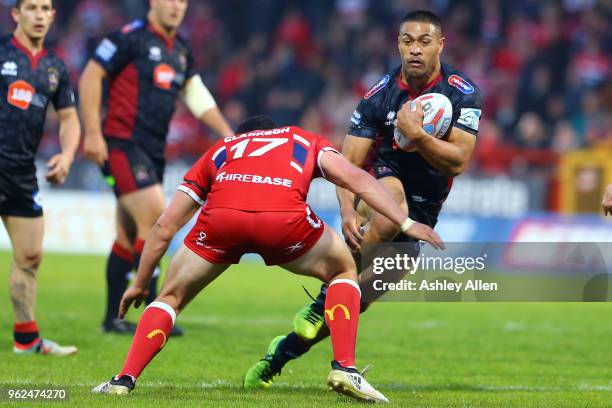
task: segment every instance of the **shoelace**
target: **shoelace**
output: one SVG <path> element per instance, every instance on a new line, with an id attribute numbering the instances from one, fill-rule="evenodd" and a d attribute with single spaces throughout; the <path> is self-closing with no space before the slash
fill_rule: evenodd
<path id="1" fill-rule="evenodd" d="M 314 325 L 321 321 L 321 315 L 313 310 L 314 309 L 310 308 L 307 313 L 305 317 L 305 319 L 309 322 Z"/>
<path id="2" fill-rule="evenodd" d="M 270 365 L 266 365 L 262 371 L 262 373 L 261 377 L 263 381 L 267 382 L 271 380 L 275 375 L 279 375 L 281 374 L 281 370 L 280 370 L 276 373 L 272 370 L 272 366 Z M 264 359 L 263 359 L 260 361 L 269 361 Z"/>
<path id="3" fill-rule="evenodd" d="M 372 365 L 368 365 L 364 367 L 360 373 L 360 374 L 363 378 L 373 367 Z"/>

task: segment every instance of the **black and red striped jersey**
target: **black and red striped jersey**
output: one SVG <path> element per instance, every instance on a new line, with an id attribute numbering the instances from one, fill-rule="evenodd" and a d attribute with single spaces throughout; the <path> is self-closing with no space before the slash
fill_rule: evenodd
<path id="1" fill-rule="evenodd" d="M 33 169 L 35 154 L 43 134 L 44 125 L 48 104 L 52 102 L 56 110 L 59 110 L 75 106 L 75 97 L 68 70 L 63 61 L 51 52 L 44 49 L 35 56 L 13 36 L 0 38 L 0 167 Z"/>
<path id="2" fill-rule="evenodd" d="M 175 107 L 177 96 L 187 80 L 195 74 L 191 50 L 183 38 L 177 34 L 173 39 L 166 36 L 145 20 L 136 20 L 121 29 L 110 34 L 100 42 L 92 58 L 105 69 L 109 78 L 109 89 L 107 113 L 103 125 L 103 133 L 107 137 L 132 140 L 153 157 L 163 157 L 168 129 Z"/>
<path id="3" fill-rule="evenodd" d="M 441 73 L 422 89 L 415 91 L 401 80 L 401 67 L 398 67 L 387 74 L 366 93 L 351 117 L 347 134 L 376 140 L 372 160 L 372 166 L 375 173 L 380 176 L 389 173 L 399 175 L 404 181 L 407 196 L 415 197 L 419 200 L 442 204 L 450 191 L 453 180 L 430 165 L 419 152 L 406 152 L 399 149 L 394 143 L 395 121 L 397 113 L 405 102 L 427 93 L 440 93 L 448 97 L 452 105 L 453 111 L 451 126 L 477 136 L 481 111 L 482 99 L 478 88 L 471 79 L 462 72 L 447 64 L 441 63 Z"/>

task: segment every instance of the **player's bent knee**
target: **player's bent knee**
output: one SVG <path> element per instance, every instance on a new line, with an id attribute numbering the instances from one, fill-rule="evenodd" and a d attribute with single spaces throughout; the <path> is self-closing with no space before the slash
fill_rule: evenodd
<path id="1" fill-rule="evenodd" d="M 172 307 L 175 311 L 177 315 L 182 311 L 181 302 L 179 298 L 175 295 L 171 293 L 167 293 L 163 294 L 160 294 L 155 300 L 166 304 Z"/>
<path id="2" fill-rule="evenodd" d="M 28 250 L 19 252 L 15 254 L 14 259 L 15 264 L 17 268 L 24 270 L 36 270 L 39 266 L 41 262 L 42 258 L 42 250 L 38 250 Z"/>

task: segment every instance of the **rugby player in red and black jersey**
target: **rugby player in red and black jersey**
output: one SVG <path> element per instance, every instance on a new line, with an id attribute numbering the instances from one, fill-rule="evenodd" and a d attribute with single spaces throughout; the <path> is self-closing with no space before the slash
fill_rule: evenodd
<path id="1" fill-rule="evenodd" d="M 338 235 L 315 214 L 305 201 L 312 178 L 323 177 L 337 185 L 348 189 L 386 216 L 404 233 L 416 239 L 424 239 L 436 247 L 444 246 L 432 227 L 410 220 L 380 183 L 366 172 L 352 165 L 338 153 L 327 139 L 293 126 L 277 128 L 275 123 L 266 117 L 254 117 L 239 126 L 237 135 L 220 140 L 189 170 L 168 208 L 164 211 L 147 240 L 134 284 L 123 295 L 120 314 L 124 315 L 132 303 L 140 304 L 147 296 L 150 278 L 174 235 L 206 201 L 196 223 L 171 262 L 167 279 L 159 297 L 146 308 L 141 318 L 123 368 L 115 377 L 93 389 L 95 393 L 127 394 L 133 390 L 137 379 L 146 366 L 165 345 L 176 317 L 199 292 L 246 253 L 259 253 L 267 265 L 278 265 L 293 273 L 315 277 L 329 284 L 325 306 L 326 320 L 330 330 L 334 358 L 327 383 L 334 390 L 361 400 L 376 402 L 389 401 L 369 384 L 355 368 L 355 343 L 359 318 L 360 296 L 355 263 L 347 246 Z"/>
<path id="2" fill-rule="evenodd" d="M 475 146 L 482 103 L 479 89 L 464 73 L 441 61 L 440 56 L 444 47 L 444 41 L 440 19 L 433 12 L 419 10 L 407 13 L 399 27 L 397 42 L 401 64 L 378 81 L 364 96 L 350 119 L 349 130 L 343 145 L 343 155 L 356 166 L 367 167 L 366 158 L 374 152 L 370 167 L 373 173 L 410 217 L 433 228 L 436 224 L 439 212 L 451 189 L 453 178 L 465 169 Z M 247 371 L 244 384 L 248 388 L 268 388 L 285 363 L 306 353 L 311 346 L 328 336 L 324 318 L 325 284 L 315 301 L 299 310 L 294 319 L 294 330 L 287 335 L 273 338 L 264 357 Z M 374 211 L 370 211 L 349 190 L 337 189 L 341 212 L 344 238 L 354 251 L 359 251 L 362 245 L 384 242 L 409 240 L 387 217 Z M 427 93 L 440 93 L 449 98 L 453 108 L 453 116 L 449 129 L 442 139 L 438 139 L 423 131 L 423 108 L 417 100 L 417 111 L 410 111 L 407 102 Z M 362 293 L 362 312 L 384 291 L 373 290 L 373 274 L 365 272 L 359 278 Z M 394 132 L 401 132 L 414 143 L 414 151 L 401 151 L 394 142 Z M 364 219 L 358 210 L 359 206 L 367 209 L 361 213 L 370 213 L 369 219 Z"/>
<path id="3" fill-rule="evenodd" d="M 162 185 L 165 162 L 164 152 L 169 124 L 174 111 L 177 97 L 181 96 L 192 113 L 220 136 L 231 135 L 232 131 L 220 112 L 213 98 L 194 69 L 192 53 L 186 42 L 177 32 L 188 6 L 188 0 L 150 0 L 150 10 L 146 19 L 137 20 L 110 34 L 102 40 L 81 76 L 80 85 L 82 115 L 85 129 L 85 152 L 87 157 L 99 164 L 108 184 L 112 186 L 118 200 L 117 211 L 117 236 L 107 262 L 107 307 L 102 329 L 106 332 L 130 333 L 135 329 L 133 324 L 117 319 L 118 304 L 127 284 L 127 277 L 133 268 L 137 268 L 145 239 L 165 206 Z M 110 84 L 105 121 L 100 120 L 103 82 L 106 78 Z M 151 301 L 156 296 L 157 275 L 151 282 Z M 180 329 L 176 327 L 173 334 L 180 334 Z"/>
<path id="4" fill-rule="evenodd" d="M 61 152 L 48 161 L 47 181 L 61 185 L 66 179 L 79 143 L 80 126 L 75 105 L 75 98 L 68 71 L 63 61 L 44 47 L 44 40 L 55 16 L 55 12 L 52 0 L 18 0 L 10 12 L 17 25 L 13 35 L 0 39 L 0 214 L 11 241 L 13 259 L 9 283 L 15 319 L 14 326 L 14 352 L 24 354 L 68 355 L 76 353 L 77 349 L 73 346 L 62 346 L 40 336 L 35 317 L 35 305 L 37 289 L 36 276 L 42 253 L 44 222 L 36 175 L 35 154 L 42 136 L 48 105 L 52 102 L 59 120 L 59 135 Z"/>

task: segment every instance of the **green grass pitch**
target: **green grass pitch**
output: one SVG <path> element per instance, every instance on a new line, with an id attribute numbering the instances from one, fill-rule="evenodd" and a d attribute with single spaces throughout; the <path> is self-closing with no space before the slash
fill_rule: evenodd
<path id="1" fill-rule="evenodd" d="M 85 407 L 130 405 L 147 407 L 192 406 L 236 407 L 241 406 L 350 406 L 356 402 L 327 391 L 325 384 L 332 352 L 328 341 L 318 345 L 306 356 L 287 366 L 271 390 L 254 392 L 241 389 L 242 373 L 261 356 L 273 336 L 288 332 L 293 313 L 308 301 L 300 285 L 316 293 L 317 281 L 253 263 L 247 263 L 230 269 L 200 295 L 178 320 L 187 332 L 185 337 L 171 340 L 140 378 L 135 392 L 121 399 L 90 394 L 90 388 L 116 373 L 122 364 L 131 338 L 99 333 L 104 294 L 104 258 L 47 254 L 41 266 L 37 318 L 43 335 L 63 343 L 77 344 L 80 352 L 75 357 L 55 358 L 12 355 L 12 314 L 6 288 L 0 294 L 0 387 L 68 387 L 69 402 L 47 405 Z M 357 349 L 357 365 L 374 364 L 374 369 L 367 378 L 399 407 L 612 407 L 612 304 L 594 303 L 555 304 L 431 303 L 379 303 L 362 316 Z M 7 283 L 10 254 L 4 251 L 0 256 L 3 280 Z M 132 321 L 141 313 L 141 309 L 131 315 Z M 32 403 L 18 403 L 14 406 L 32 406 Z"/>

